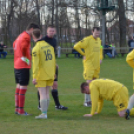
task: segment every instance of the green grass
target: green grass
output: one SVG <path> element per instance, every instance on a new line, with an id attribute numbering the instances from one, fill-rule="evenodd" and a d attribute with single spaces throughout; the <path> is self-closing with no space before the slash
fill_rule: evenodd
<path id="1" fill-rule="evenodd" d="M 51 95 L 50 96 L 51 100 L 48 113 L 48 120 L 37 120 L 33 117 L 41 113 L 37 108 L 37 90 L 32 84 L 32 76 L 31 78 L 26 95 L 25 108 L 26 111 L 33 114 L 32 116 L 26 117 L 19 116 L 14 114 L 14 98 L 15 86 L 14 75 L 13 60 L 13 56 L 9 55 L 6 59 L 0 59 L 0 134 L 90 134 L 124 134 L 129 133 L 129 134 L 133 133 L 133 125 L 134 117 L 127 121 L 123 118 L 118 117 L 116 109 L 112 102 L 105 101 L 102 112 L 98 115 L 96 115 L 91 118 L 84 118 L 83 115 L 91 112 L 89 108 L 83 106 L 84 96 L 80 92 L 80 88 L 79 90 L 80 83 L 84 81 L 82 74 L 83 68 L 82 63 L 82 59 L 77 59 L 72 56 L 74 55 L 69 55 L 69 58 L 66 58 L 64 54 L 61 58 L 57 59 L 57 62 L 59 66 L 59 89 L 58 87 L 59 93 L 60 101 L 62 105 L 68 106 L 69 109 L 66 111 L 61 111 L 55 110 L 54 106 L 54 102 Z M 132 84 L 132 77 L 133 79 L 132 72 L 133 70 L 127 64 L 125 58 L 120 58 L 110 59 L 108 58 L 104 59 L 101 65 L 101 72 L 100 77 L 113 79 L 123 83 L 128 87 L 130 95 L 133 93 Z"/>

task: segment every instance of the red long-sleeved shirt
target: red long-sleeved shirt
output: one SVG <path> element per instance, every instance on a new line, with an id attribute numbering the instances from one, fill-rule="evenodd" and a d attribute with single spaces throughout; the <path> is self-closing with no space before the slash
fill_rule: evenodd
<path id="1" fill-rule="evenodd" d="M 30 50 L 31 46 L 30 42 L 31 38 L 29 34 L 25 31 L 24 32 L 20 34 L 14 42 L 13 44 L 14 54 L 14 68 L 16 69 L 27 68 L 31 68 L 31 59 Z M 22 58 L 23 56 L 29 59 L 30 60 L 30 64 L 28 66 L 27 63 L 21 60 L 21 56 Z"/>

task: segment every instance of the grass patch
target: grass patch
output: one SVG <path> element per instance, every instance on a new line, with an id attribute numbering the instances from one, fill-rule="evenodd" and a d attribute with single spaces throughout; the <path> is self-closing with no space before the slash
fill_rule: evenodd
<path id="1" fill-rule="evenodd" d="M 31 78 L 27 93 L 26 92 L 25 110 L 34 115 L 27 117 L 18 116 L 14 114 L 14 100 L 15 84 L 14 75 L 13 60 L 13 56 L 11 55 L 4 59 L 0 59 L 0 63 L 1 67 L 0 72 L 0 130 L 1 134 L 61 134 L 87 134 L 91 133 L 98 134 L 120 134 L 133 133 L 133 117 L 131 120 L 127 121 L 123 118 L 118 117 L 116 109 L 112 102 L 105 101 L 102 112 L 98 115 L 91 118 L 84 118 L 83 115 L 90 112 L 90 108 L 85 107 L 83 106 L 84 96 L 80 92 L 80 88 L 79 90 L 80 83 L 84 81 L 82 74 L 83 70 L 82 59 L 77 59 L 71 54 L 68 59 L 63 54 L 61 58 L 57 59 L 57 62 L 59 66 L 59 86 L 58 91 L 59 89 L 59 95 L 61 104 L 66 106 L 69 108 L 67 111 L 63 111 L 55 110 L 54 105 L 55 107 L 51 94 L 50 95 L 51 100 L 48 113 L 48 120 L 37 120 L 33 117 L 41 113 L 37 108 L 37 90 L 32 84 L 32 76 Z M 133 93 L 132 86 L 133 85 L 132 80 L 133 76 L 132 69 L 126 64 L 125 57 L 121 58 L 122 57 L 113 59 L 105 58 L 101 65 L 101 70 L 100 77 L 113 79 L 118 81 L 124 84 L 128 87 L 130 95 Z"/>

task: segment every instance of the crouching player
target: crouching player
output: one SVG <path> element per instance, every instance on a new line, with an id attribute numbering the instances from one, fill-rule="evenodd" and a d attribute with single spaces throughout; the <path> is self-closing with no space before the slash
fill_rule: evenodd
<path id="1" fill-rule="evenodd" d="M 46 119 L 47 117 L 47 113 L 49 102 L 49 89 L 53 84 L 55 72 L 55 66 L 56 68 L 55 59 L 54 48 L 46 42 L 44 41 L 39 41 L 41 36 L 41 33 L 39 29 L 35 29 L 34 31 L 33 29 L 33 34 L 32 34 L 34 42 L 36 42 L 36 44 L 32 51 L 33 69 L 33 84 L 37 87 L 40 94 L 40 102 L 42 115 L 41 113 L 40 115 L 35 117 L 37 119 Z"/>
<path id="2" fill-rule="evenodd" d="M 87 117 L 91 117 L 95 114 L 99 114 L 101 112 L 103 105 L 104 98 L 106 100 L 113 101 L 114 104 L 117 108 L 118 113 L 120 117 L 124 117 L 125 115 L 126 109 L 128 105 L 128 89 L 122 84 L 113 80 L 107 79 L 97 79 L 90 82 L 92 83 L 89 84 L 85 82 L 81 84 L 81 91 L 82 93 L 91 94 L 92 107 L 91 112 L 90 114 L 86 114 L 83 116 Z M 96 112 L 96 110 L 98 104 L 98 108 Z"/>

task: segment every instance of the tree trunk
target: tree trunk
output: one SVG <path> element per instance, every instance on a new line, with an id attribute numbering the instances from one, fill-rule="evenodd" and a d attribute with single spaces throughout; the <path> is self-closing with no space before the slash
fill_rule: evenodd
<path id="1" fill-rule="evenodd" d="M 118 0 L 119 10 L 119 22 L 120 36 L 120 42 L 121 52 L 125 52 L 126 50 L 121 47 L 126 47 L 126 21 L 125 12 L 125 8 L 123 0 Z"/>

